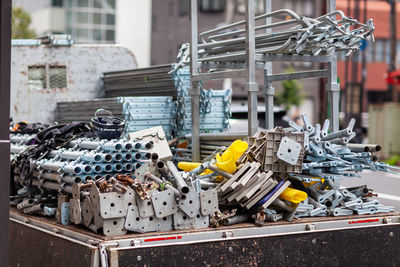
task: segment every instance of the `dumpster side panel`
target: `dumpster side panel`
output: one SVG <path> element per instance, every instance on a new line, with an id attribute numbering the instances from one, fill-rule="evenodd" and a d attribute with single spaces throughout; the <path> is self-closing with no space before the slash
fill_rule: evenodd
<path id="1" fill-rule="evenodd" d="M 400 244 L 400 225 L 383 226 L 330 231 L 312 231 L 305 233 L 243 239 L 234 239 L 223 241 L 149 247 L 122 250 L 118 250 L 118 259 L 110 263 L 116 263 L 120 266 L 178 266 L 235 266 L 322 266 L 380 266 L 398 266 L 400 259 L 400 247 L 392 244 Z M 111 258 L 116 256 L 114 252 Z"/>
<path id="2" fill-rule="evenodd" d="M 71 241 L 71 240 L 60 237 L 55 234 L 50 234 L 16 222 L 10 221 L 10 262 L 9 266 L 51 266 L 64 267 L 94 266 L 98 261 L 98 254 L 95 248 L 81 243 Z"/>

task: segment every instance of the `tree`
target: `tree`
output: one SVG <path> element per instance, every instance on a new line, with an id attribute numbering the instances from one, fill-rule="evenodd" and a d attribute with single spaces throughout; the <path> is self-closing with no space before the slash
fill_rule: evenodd
<path id="1" fill-rule="evenodd" d="M 34 30 L 29 28 L 31 22 L 31 18 L 30 15 L 21 8 L 19 7 L 15 7 L 17 8 L 12 8 L 12 38 L 15 39 L 26 39 L 35 38 L 36 34 Z"/>
<path id="2" fill-rule="evenodd" d="M 283 90 L 277 93 L 275 101 L 276 105 L 282 105 L 284 106 L 286 111 L 290 110 L 292 106 L 294 106 L 298 107 L 304 99 L 304 95 L 301 91 L 302 87 L 301 86 L 297 81 L 293 80 L 287 80 L 282 82 L 282 84 Z M 289 73 L 294 72 L 294 68 L 290 68 L 285 72 Z"/>

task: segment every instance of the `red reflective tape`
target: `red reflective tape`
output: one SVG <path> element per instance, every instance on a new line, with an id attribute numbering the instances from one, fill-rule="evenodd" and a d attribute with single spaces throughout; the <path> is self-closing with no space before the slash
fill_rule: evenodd
<path id="1" fill-rule="evenodd" d="M 363 220 L 351 221 L 347 222 L 350 224 L 363 223 L 375 222 L 379 222 L 379 219 L 367 219 Z"/>
<path id="2" fill-rule="evenodd" d="M 156 238 L 144 239 L 144 242 L 148 242 L 159 241 L 171 240 L 182 239 L 182 236 L 174 236 L 170 237 L 164 237 Z"/>

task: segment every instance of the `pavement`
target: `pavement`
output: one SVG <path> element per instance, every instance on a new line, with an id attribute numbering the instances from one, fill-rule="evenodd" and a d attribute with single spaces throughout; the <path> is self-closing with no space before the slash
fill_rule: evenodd
<path id="1" fill-rule="evenodd" d="M 392 173 L 365 171 L 361 174 L 362 178 L 352 177 L 343 177 L 340 183 L 340 187 L 351 187 L 359 185 L 366 185 L 376 193 L 378 194 L 378 198 L 381 204 L 395 207 L 395 211 L 400 211 L 400 175 L 390 174 Z"/>

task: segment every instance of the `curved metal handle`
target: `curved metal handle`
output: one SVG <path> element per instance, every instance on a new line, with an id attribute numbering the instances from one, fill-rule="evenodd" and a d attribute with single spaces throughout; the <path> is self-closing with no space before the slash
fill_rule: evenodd
<path id="1" fill-rule="evenodd" d="M 110 118 L 114 118 L 113 113 L 111 111 L 103 109 L 97 109 L 94 115 L 95 115 L 96 119 L 97 118 L 99 117 L 97 116 L 99 112 L 103 112 L 108 113 L 108 114 Z"/>

